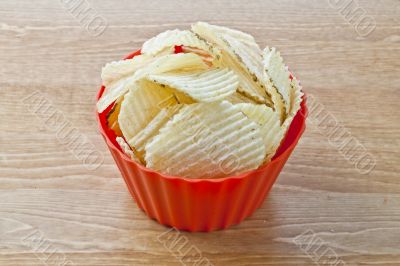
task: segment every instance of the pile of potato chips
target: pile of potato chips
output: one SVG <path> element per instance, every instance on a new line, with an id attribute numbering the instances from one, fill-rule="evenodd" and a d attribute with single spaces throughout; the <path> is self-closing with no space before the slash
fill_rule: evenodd
<path id="1" fill-rule="evenodd" d="M 302 99 L 301 88 L 296 78 L 292 77 L 279 53 L 273 48 L 266 47 L 263 52 L 251 35 L 235 30 L 202 22 L 192 25 L 191 30 L 175 30 L 165 31 L 145 42 L 141 50 L 141 54 L 131 59 L 109 63 L 102 70 L 102 79 L 105 90 L 97 104 L 98 112 L 104 112 L 110 105 L 114 105 L 107 115 L 107 124 L 117 135 L 117 142 L 123 151 L 134 160 L 152 169 L 169 175 L 193 178 L 216 178 L 235 175 L 254 169 L 271 160 L 276 152 L 300 106 Z"/>

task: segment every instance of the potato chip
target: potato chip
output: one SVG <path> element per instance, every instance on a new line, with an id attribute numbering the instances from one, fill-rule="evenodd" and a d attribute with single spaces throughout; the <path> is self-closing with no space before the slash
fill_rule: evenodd
<path id="1" fill-rule="evenodd" d="M 113 102 L 125 93 L 128 90 L 125 90 L 125 84 L 129 81 L 131 77 L 137 70 L 142 68 L 146 65 L 155 60 L 155 58 L 153 57 L 142 55 L 138 55 L 131 59 L 116 61 L 110 63 L 103 67 L 101 76 L 102 78 L 102 82 L 105 87 L 103 94 L 97 103 L 98 112 L 102 112 Z"/>
<path id="2" fill-rule="evenodd" d="M 247 70 L 249 72 L 257 79 L 262 81 L 264 77 L 263 76 L 264 72 L 262 62 L 262 51 L 255 42 L 252 46 L 246 44 L 227 34 L 224 34 L 220 36 L 226 43 L 230 48 L 233 53 L 237 58 L 239 62 L 243 63 L 243 65 Z"/>
<path id="3" fill-rule="evenodd" d="M 122 137 L 116 137 L 116 141 L 124 152 L 126 154 L 132 159 L 138 163 L 142 164 L 141 160 L 140 159 L 135 153 L 129 146 Z"/>
<path id="4" fill-rule="evenodd" d="M 224 51 L 223 50 L 221 58 L 220 66 L 232 69 L 239 78 L 239 86 L 238 91 L 246 96 L 251 98 L 255 101 L 259 103 L 267 103 L 266 93 L 264 89 L 260 87 L 256 80 L 251 76 L 251 74 L 242 70 L 242 66 L 233 58 Z"/>
<path id="5" fill-rule="evenodd" d="M 220 27 L 201 22 L 192 25 L 192 30 L 197 34 L 209 42 L 214 44 L 221 48 L 221 57 L 213 64 L 216 66 L 232 69 L 239 78 L 240 84 L 238 90 L 242 93 L 250 97 L 257 102 L 262 103 L 268 102 L 267 101 L 268 96 L 265 90 L 258 81 L 257 78 L 248 71 L 246 66 L 240 61 L 238 59 L 234 52 L 227 42 L 223 39 L 223 32 Z M 246 38 L 244 32 L 242 38 L 250 41 L 250 39 Z M 235 31 L 234 31 L 231 34 L 241 35 Z"/>
<path id="6" fill-rule="evenodd" d="M 220 102 L 200 103 L 184 106 L 160 131 L 145 147 L 146 152 L 145 159 L 148 167 L 166 174 L 194 178 L 214 178 L 237 174 L 248 170 L 255 169 L 264 161 L 265 150 L 258 125 L 246 117 L 238 108 L 226 101 Z"/>
<path id="7" fill-rule="evenodd" d="M 184 71 L 203 70 L 207 69 L 208 67 L 199 56 L 192 53 L 185 54 L 176 54 L 166 55 L 159 57 L 155 60 L 149 64 L 142 68 L 138 70 L 131 76 L 122 79 L 117 82 L 112 88 L 108 88 L 107 92 L 101 97 L 97 103 L 98 112 L 102 112 L 111 104 L 117 99 L 126 93 L 132 88 L 135 87 L 135 83 L 140 79 L 144 78 L 149 74 L 159 74 L 179 69 L 180 71 Z"/>
<path id="8" fill-rule="evenodd" d="M 182 75 L 183 74 L 170 73 L 154 75 L 149 75 L 148 79 L 157 83 L 169 86 L 179 91 L 188 95 L 193 99 L 200 102 L 209 102 L 221 100 L 235 92 L 239 83 L 238 78 L 234 73 L 228 69 L 212 69 L 205 71 L 199 72 Z"/>
<path id="9" fill-rule="evenodd" d="M 178 97 L 175 96 L 177 92 L 170 88 L 156 84 L 146 80 L 141 80 L 136 82 L 134 87 L 126 94 L 122 103 L 120 113 L 118 117 L 118 121 L 123 135 L 128 142 L 142 130 L 146 127 L 149 122 L 155 117 L 162 108 L 175 105 L 180 103 Z M 193 102 L 191 101 L 187 103 Z"/>
<path id="10" fill-rule="evenodd" d="M 281 127 L 280 119 L 279 115 L 270 108 L 264 105 L 257 105 L 245 103 L 237 104 L 237 105 L 244 114 L 251 120 L 256 123 L 260 126 L 260 133 L 262 137 L 266 152 L 266 160 L 269 161 L 275 154 L 286 132 L 285 128 Z"/>
<path id="11" fill-rule="evenodd" d="M 195 25 L 198 27 L 207 28 L 221 35 L 225 34 L 230 36 L 242 42 L 247 44 L 252 45 L 256 42 L 255 41 L 254 37 L 249 34 L 245 33 L 241 31 L 221 26 L 213 25 L 209 24 L 205 22 L 197 22 Z"/>
<path id="12" fill-rule="evenodd" d="M 127 85 L 131 83 L 132 77 L 126 77 L 113 83 L 113 86 L 106 88 L 103 94 L 96 104 L 98 113 L 101 113 L 116 100 L 125 94 L 129 89 Z"/>
<path id="13" fill-rule="evenodd" d="M 225 100 L 233 104 L 242 103 L 250 103 L 257 104 L 257 102 L 253 100 L 253 99 L 246 96 L 237 91 L 236 92 L 226 97 Z"/>
<path id="14" fill-rule="evenodd" d="M 102 69 L 101 77 L 102 79 L 102 84 L 107 88 L 117 81 L 123 78 L 133 74 L 137 70 L 143 67 L 149 63 L 155 60 L 155 57 L 147 55 L 138 55 L 131 59 L 122 60 L 118 61 L 114 61 L 105 65 Z"/>
<path id="15" fill-rule="evenodd" d="M 128 140 L 129 145 L 135 149 L 139 153 L 143 155 L 145 151 L 144 148 L 147 143 L 155 136 L 159 133 L 160 128 L 166 124 L 182 107 L 181 103 L 173 106 L 171 106 L 163 109 L 148 123 L 146 127 L 133 137 L 132 139 Z"/>
<path id="16" fill-rule="evenodd" d="M 267 105 L 274 108 L 278 112 L 281 114 L 281 122 L 283 122 L 286 114 L 284 104 L 281 96 L 278 92 L 276 88 L 271 81 L 264 68 L 262 61 L 262 51 L 258 46 L 256 42 L 254 42 L 251 44 L 247 44 L 237 40 L 229 35 L 226 34 L 221 36 L 230 48 L 237 58 L 258 83 L 260 87 L 265 88 L 267 95 Z"/>
<path id="17" fill-rule="evenodd" d="M 283 99 L 286 112 L 286 115 L 288 115 L 290 108 L 291 103 L 290 100 L 291 89 L 290 82 L 290 73 L 286 68 L 282 58 L 279 52 L 277 52 L 275 48 L 270 49 L 268 46 L 264 51 L 264 57 L 263 61 L 266 72 L 269 77 Z"/>
<path id="18" fill-rule="evenodd" d="M 287 130 L 292 122 L 295 116 L 300 109 L 303 95 L 302 88 L 300 85 L 299 81 L 294 77 L 293 77 L 290 83 L 291 89 L 290 98 L 290 104 L 291 102 L 289 113 L 287 118 L 284 122 L 283 127 Z"/>
<path id="19" fill-rule="evenodd" d="M 265 78 L 264 83 L 268 93 L 271 95 L 271 98 L 273 105 L 272 105 L 275 111 L 278 115 L 280 119 L 281 125 L 287 117 L 287 113 L 285 103 L 282 96 L 278 91 L 271 79 L 265 71 Z"/>
<path id="20" fill-rule="evenodd" d="M 205 70 L 210 67 L 204 63 L 201 57 L 195 54 L 191 53 L 182 53 L 176 54 L 166 55 L 158 58 L 155 61 L 144 68 L 139 70 L 135 73 L 133 78 L 137 80 L 146 76 L 150 74 L 158 74 L 170 72 L 176 70 L 176 71 L 185 72 Z"/>
<path id="21" fill-rule="evenodd" d="M 207 57 L 212 56 L 212 57 L 218 53 L 218 50 L 214 49 L 208 42 L 199 38 L 192 32 L 188 30 L 180 30 L 177 29 L 173 30 L 169 30 L 161 33 L 145 42 L 143 45 L 141 50 L 142 54 L 154 55 L 158 53 L 164 49 L 168 49 L 173 50 L 174 46 L 183 46 L 187 49 L 195 49 L 191 52 L 194 52 L 201 56 Z"/>

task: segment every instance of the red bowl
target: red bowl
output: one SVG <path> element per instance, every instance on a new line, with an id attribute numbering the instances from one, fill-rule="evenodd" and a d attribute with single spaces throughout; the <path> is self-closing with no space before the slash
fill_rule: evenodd
<path id="1" fill-rule="evenodd" d="M 271 161 L 254 170 L 236 176 L 214 179 L 193 179 L 166 175 L 147 168 L 130 159 L 120 148 L 116 141 L 114 132 L 107 127 L 105 117 L 110 107 L 102 113 L 96 113 L 100 131 L 125 181 L 129 191 L 139 207 L 150 217 L 162 224 L 174 227 L 179 230 L 196 231 L 209 231 L 226 228 L 232 225 L 237 224 L 250 215 L 261 205 L 287 160 L 297 144 L 305 128 L 305 122 L 307 114 L 307 109 L 304 96 L 301 106 L 275 156 Z M 129 55 L 124 59 L 129 59 L 140 54 L 140 50 Z M 104 86 L 98 91 L 97 100 L 101 97 L 104 90 Z"/>

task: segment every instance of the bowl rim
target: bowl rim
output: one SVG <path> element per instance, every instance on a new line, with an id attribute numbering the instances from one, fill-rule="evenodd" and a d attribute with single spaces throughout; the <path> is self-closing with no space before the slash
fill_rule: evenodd
<path id="1" fill-rule="evenodd" d="M 118 154 L 120 158 L 131 164 L 132 163 L 142 171 L 146 172 L 147 174 L 156 175 L 165 179 L 176 181 L 182 181 L 190 183 L 218 183 L 230 180 L 240 180 L 264 171 L 265 169 L 278 162 L 283 160 L 285 158 L 285 154 L 289 153 L 297 144 L 305 129 L 305 122 L 308 115 L 308 110 L 306 104 L 306 94 L 302 88 L 303 95 L 299 110 L 296 114 L 295 117 L 299 115 L 302 117 L 300 125 L 297 134 L 290 144 L 277 156 L 272 158 L 272 160 L 263 164 L 257 168 L 237 175 L 229 176 L 218 178 L 192 178 L 168 175 L 146 167 L 135 161 L 130 158 L 113 143 L 104 129 L 100 119 L 100 114 L 95 107 L 96 118 L 100 132 L 105 140 L 108 147 Z M 141 50 L 139 49 L 123 58 L 123 60 L 130 59 L 140 54 Z M 96 103 L 104 92 L 105 87 L 101 85 L 100 89 L 97 93 L 96 98 Z M 280 146 L 286 141 L 286 134 L 280 145 Z M 288 133 L 293 124 L 288 129 Z"/>

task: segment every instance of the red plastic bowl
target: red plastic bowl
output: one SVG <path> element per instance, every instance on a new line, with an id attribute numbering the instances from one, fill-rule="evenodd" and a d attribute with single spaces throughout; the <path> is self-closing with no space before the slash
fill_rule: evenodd
<path id="1" fill-rule="evenodd" d="M 255 170 L 236 176 L 214 179 L 192 179 L 165 175 L 145 167 L 130 159 L 120 148 L 116 141 L 114 132 L 107 127 L 105 116 L 110 108 L 100 114 L 96 112 L 100 130 L 119 169 L 127 185 L 129 191 L 141 209 L 150 217 L 162 224 L 174 227 L 180 230 L 195 231 L 209 231 L 226 228 L 232 225 L 237 224 L 250 215 L 261 205 L 287 160 L 297 144 L 305 128 L 305 122 L 307 111 L 304 95 L 300 110 L 295 117 L 286 136 L 272 161 Z M 140 50 L 124 58 L 129 59 L 140 54 Z M 101 97 L 105 87 L 101 87 L 96 99 Z"/>

